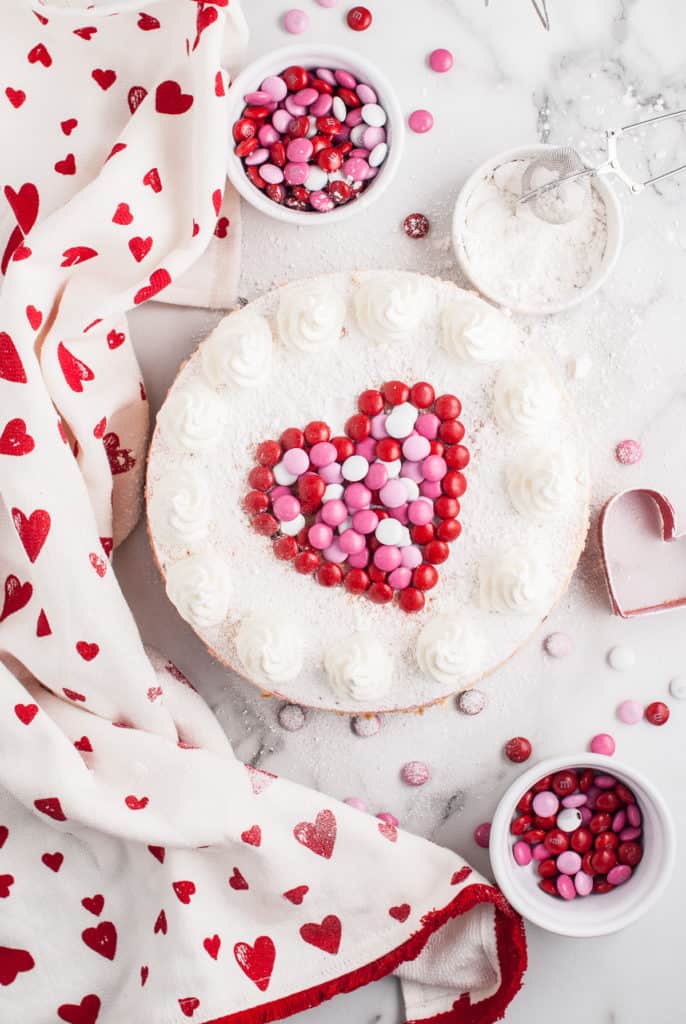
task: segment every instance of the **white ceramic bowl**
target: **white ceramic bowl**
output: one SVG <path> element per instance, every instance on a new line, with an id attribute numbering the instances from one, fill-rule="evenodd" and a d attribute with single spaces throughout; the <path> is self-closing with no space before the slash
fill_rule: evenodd
<path id="1" fill-rule="evenodd" d="M 401 158 L 404 140 L 404 119 L 395 92 L 386 78 L 375 66 L 353 51 L 326 45 L 305 45 L 297 44 L 272 51 L 249 64 L 234 80 L 229 91 L 229 128 L 230 148 L 227 172 L 231 182 L 244 199 L 264 213 L 279 220 L 299 225 L 327 227 L 366 209 L 385 191 L 395 174 Z M 235 155 L 231 130 L 245 104 L 243 95 L 256 89 L 267 76 L 277 74 L 294 64 L 306 67 L 329 67 L 347 70 L 360 80 L 372 86 L 387 114 L 387 131 L 388 154 L 377 175 L 356 199 L 325 213 L 292 210 L 271 200 L 250 182 L 240 159 Z"/>
<path id="2" fill-rule="evenodd" d="M 593 180 L 593 186 L 604 201 L 607 213 L 607 242 L 603 258 L 594 276 L 570 298 L 562 302 L 546 304 L 541 306 L 513 303 L 507 295 L 499 293 L 488 278 L 475 272 L 465 247 L 465 222 L 473 193 L 483 180 L 502 164 L 519 159 L 534 159 L 557 147 L 545 144 L 534 144 L 509 150 L 491 157 L 475 170 L 465 183 L 459 192 L 454 210 L 452 227 L 453 243 L 458 263 L 465 274 L 482 295 L 498 305 L 520 314 L 541 316 L 560 312 L 568 309 L 583 301 L 595 292 L 605 283 L 615 266 L 623 241 L 623 219 L 620 205 L 616 195 L 606 176 L 596 176 Z"/>
<path id="3" fill-rule="evenodd" d="M 632 923 L 646 913 L 662 894 L 669 881 L 675 863 L 675 833 L 671 815 L 662 798 L 649 781 L 636 770 L 607 757 L 586 753 L 551 759 L 537 764 L 519 776 L 502 797 L 492 821 L 489 849 L 491 863 L 496 880 L 506 898 L 527 920 L 551 932 L 572 937 L 587 937 L 613 933 Z M 607 893 L 565 901 L 551 897 L 538 888 L 539 877 L 534 863 L 524 868 L 514 861 L 512 847 L 517 838 L 510 834 L 510 824 L 519 799 L 536 781 L 546 775 L 570 767 L 589 767 L 615 776 L 633 790 L 643 816 L 644 855 L 629 881 Z"/>

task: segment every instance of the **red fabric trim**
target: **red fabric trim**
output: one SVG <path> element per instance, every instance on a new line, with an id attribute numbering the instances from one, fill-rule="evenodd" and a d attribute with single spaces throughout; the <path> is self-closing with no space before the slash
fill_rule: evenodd
<path id="1" fill-rule="evenodd" d="M 526 940 L 522 920 L 512 909 L 496 887 L 474 883 L 464 889 L 444 908 L 428 912 L 422 919 L 422 927 L 402 944 L 376 960 L 347 974 L 306 990 L 261 1005 L 203 1022 L 203 1024 L 266 1024 L 314 1007 L 338 994 L 349 992 L 392 973 L 402 962 L 415 959 L 421 952 L 431 936 L 451 919 L 469 911 L 481 903 L 489 902 L 495 906 L 496 945 L 501 974 L 500 988 L 490 997 L 472 1006 L 468 992 L 462 995 L 447 1012 L 409 1024 L 489 1024 L 502 1019 L 508 1005 L 520 989 L 527 964 Z"/>

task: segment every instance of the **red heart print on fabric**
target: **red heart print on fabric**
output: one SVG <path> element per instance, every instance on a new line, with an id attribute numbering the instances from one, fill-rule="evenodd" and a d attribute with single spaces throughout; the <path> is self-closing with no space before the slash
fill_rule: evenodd
<path id="1" fill-rule="evenodd" d="M 155 108 L 160 114 L 175 115 L 181 115 L 188 111 L 194 102 L 193 95 L 183 93 L 178 81 L 166 80 L 158 85 L 155 96 Z"/>
<path id="2" fill-rule="evenodd" d="M 254 795 L 260 795 L 277 777 L 276 775 L 263 769 L 256 768 L 249 764 L 243 765 L 248 773 L 251 788 Z"/>
<path id="3" fill-rule="evenodd" d="M 259 936 L 252 946 L 245 942 L 237 942 L 234 947 L 234 956 L 240 968 L 261 992 L 267 991 L 273 971 L 276 957 L 276 950 L 272 939 L 267 936 Z"/>
<path id="4" fill-rule="evenodd" d="M 105 432 L 107 422 L 107 418 L 103 417 L 95 426 L 93 429 L 93 435 L 97 440 L 102 440 Z"/>
<path id="5" fill-rule="evenodd" d="M 10 335 L 5 332 L 0 332 L 0 378 L 13 383 L 26 383 L 27 379 L 22 361 Z"/>
<path id="6" fill-rule="evenodd" d="M 94 642 L 90 643 L 85 641 L 78 641 L 75 646 L 77 652 L 84 661 L 89 662 L 93 660 L 98 654 L 100 649 L 98 644 Z"/>
<path id="7" fill-rule="evenodd" d="M 86 26 L 88 27 L 78 28 L 73 30 L 73 34 L 89 42 L 93 35 L 97 33 L 97 28 L 93 26 Z"/>
<path id="8" fill-rule="evenodd" d="M 309 890 L 308 885 L 301 885 L 285 892 L 282 894 L 284 898 L 295 905 L 301 905 L 305 896 Z"/>
<path id="9" fill-rule="evenodd" d="M 0 435 L 0 454 L 15 456 L 19 457 L 28 454 L 34 450 L 35 442 L 32 436 L 28 433 L 25 421 L 16 417 L 8 422 Z"/>
<path id="10" fill-rule="evenodd" d="M 222 199 L 223 194 L 221 189 L 215 189 L 212 195 L 212 202 L 215 213 L 218 217 L 221 207 Z"/>
<path id="11" fill-rule="evenodd" d="M 2 849 L 9 835 L 9 831 L 8 827 L 4 825 L 0 825 L 0 849 Z"/>
<path id="12" fill-rule="evenodd" d="M 251 828 L 241 833 L 241 840 L 245 843 L 257 847 L 261 845 L 262 836 L 260 827 L 254 824 Z"/>
<path id="13" fill-rule="evenodd" d="M 76 172 L 76 163 L 74 154 L 70 153 L 64 159 L 56 161 L 54 168 L 56 172 L 65 175 L 74 175 Z"/>
<path id="14" fill-rule="evenodd" d="M 98 996 L 93 994 L 89 994 L 83 998 L 79 1004 L 64 1004 L 57 1009 L 58 1017 L 68 1024 L 96 1024 L 99 1014 L 101 1006 L 101 1002 Z"/>
<path id="15" fill-rule="evenodd" d="M 23 511 L 14 507 L 11 511 L 13 523 L 28 557 L 33 564 L 39 555 L 50 531 L 51 523 L 51 518 L 48 512 L 42 509 L 36 509 L 27 517 Z"/>
<path id="16" fill-rule="evenodd" d="M 30 582 L 21 583 L 18 577 L 13 574 L 9 574 L 5 581 L 4 590 L 4 600 L 2 610 L 0 613 L 0 623 L 11 615 L 21 610 L 27 605 L 31 598 L 33 592 L 33 588 Z"/>
<path id="17" fill-rule="evenodd" d="M 121 346 L 124 342 L 126 337 L 124 332 L 119 332 L 113 329 L 107 333 L 107 342 L 109 350 L 113 350 Z"/>
<path id="18" fill-rule="evenodd" d="M 160 23 L 158 19 L 146 13 L 140 13 L 137 24 L 140 29 L 144 31 L 152 31 L 160 28 Z"/>
<path id="19" fill-rule="evenodd" d="M 139 289 L 134 296 L 134 304 L 137 305 L 149 300 L 169 285 L 172 280 L 171 276 L 165 268 L 158 268 L 149 276 L 149 284 Z"/>
<path id="20" fill-rule="evenodd" d="M 107 570 L 107 562 L 101 557 L 94 553 L 89 553 L 89 560 L 91 565 L 99 577 L 104 577 Z"/>
<path id="21" fill-rule="evenodd" d="M 23 704 L 19 703 L 15 705 L 14 710 L 17 717 L 23 724 L 28 726 L 33 720 L 38 712 L 39 708 L 36 704 Z"/>
<path id="22" fill-rule="evenodd" d="M 42 25 L 46 25 L 49 23 L 48 18 L 41 14 L 35 10 L 32 12 L 36 18 Z"/>
<path id="23" fill-rule="evenodd" d="M 190 904 L 192 896 L 196 893 L 196 885 L 191 881 L 187 880 L 183 880 L 172 883 L 172 887 L 177 897 L 182 904 L 186 905 Z"/>
<path id="24" fill-rule="evenodd" d="M 202 33 L 212 24 L 218 19 L 218 13 L 214 7 L 207 7 L 199 6 L 196 19 L 196 37 L 193 46 L 193 51 L 198 47 Z"/>
<path id="25" fill-rule="evenodd" d="M 46 852 L 42 855 L 41 860 L 43 864 L 55 873 L 58 873 L 64 860 L 64 856 L 61 852 L 49 853 Z"/>
<path id="26" fill-rule="evenodd" d="M 114 214 L 112 218 L 113 223 L 120 225 L 130 225 L 134 219 L 128 203 L 120 202 L 117 206 Z"/>
<path id="27" fill-rule="evenodd" d="M 226 92 L 224 80 L 224 75 L 222 70 L 216 71 L 215 80 L 215 95 L 218 97 L 222 97 L 226 95 Z"/>
<path id="28" fill-rule="evenodd" d="M 14 877 L 10 874 L 0 874 L 0 899 L 8 898 L 10 895 L 10 890 L 15 881 Z"/>
<path id="29" fill-rule="evenodd" d="M 158 169 L 156 168 L 151 168 L 144 176 L 142 180 L 143 184 L 151 188 L 156 193 L 160 193 L 163 187 L 161 181 Z"/>
<path id="30" fill-rule="evenodd" d="M 12 260 L 18 262 L 27 259 L 32 255 L 32 251 L 30 247 L 23 245 L 19 245 L 14 251 L 12 255 Z"/>
<path id="31" fill-rule="evenodd" d="M 141 988 L 145 985 L 149 975 L 149 968 L 147 965 L 143 965 L 140 970 L 141 984 Z"/>
<path id="32" fill-rule="evenodd" d="M 78 125 L 78 120 L 75 118 L 70 118 L 61 122 L 60 125 L 62 131 L 65 136 L 69 136 L 72 132 Z"/>
<path id="33" fill-rule="evenodd" d="M 300 934 L 304 941 L 327 953 L 335 955 L 339 952 L 342 932 L 341 920 L 335 915 L 327 915 L 320 924 L 314 923 L 307 923 L 300 927 Z"/>
<path id="34" fill-rule="evenodd" d="M 103 894 L 97 894 L 91 897 L 84 897 L 81 902 L 83 907 L 88 911 L 96 916 L 100 916 L 104 908 L 105 900 Z"/>
<path id="35" fill-rule="evenodd" d="M 118 434 L 111 432 L 104 436 L 103 441 L 112 474 L 116 475 L 130 471 L 135 466 L 136 461 L 131 449 L 120 447 L 120 440 Z"/>
<path id="36" fill-rule="evenodd" d="M 147 95 L 147 90 L 141 86 L 134 86 L 129 89 L 127 100 L 130 112 L 133 115 Z"/>
<path id="37" fill-rule="evenodd" d="M 136 810 L 145 809 L 149 802 L 149 798 L 147 796 L 139 797 L 132 795 L 125 796 L 125 805 L 131 810 Z"/>
<path id="38" fill-rule="evenodd" d="M 52 634 L 51 628 L 45 611 L 42 608 L 38 617 L 36 629 L 36 636 L 40 638 L 41 637 L 48 636 Z"/>
<path id="39" fill-rule="evenodd" d="M 163 864 L 165 859 L 166 851 L 164 847 L 158 846 L 149 845 L 147 848 L 153 857 L 159 861 L 159 863 Z"/>
<path id="40" fill-rule="evenodd" d="M 115 926 L 112 922 L 107 921 L 100 922 L 97 926 L 85 929 L 81 935 L 82 939 L 86 946 L 96 953 L 109 960 L 114 960 L 116 955 L 117 941 L 117 931 Z"/>
<path id="41" fill-rule="evenodd" d="M 83 753 L 93 753 L 93 748 L 89 739 L 87 736 L 83 736 L 78 740 L 74 741 L 74 747 L 78 750 Z"/>
<path id="42" fill-rule="evenodd" d="M 410 904 L 404 903 L 400 905 L 390 907 L 388 912 L 391 917 L 401 923 L 405 923 L 411 912 Z"/>
<path id="43" fill-rule="evenodd" d="M 25 950 L 2 946 L 0 946 L 0 986 L 8 986 L 12 984 L 20 973 L 31 971 L 35 966 L 35 962 L 31 954 Z"/>
<path id="44" fill-rule="evenodd" d="M 63 259 L 60 265 L 62 267 L 70 267 L 84 262 L 97 256 L 98 252 L 91 247 L 78 245 L 68 248 L 62 253 Z"/>
<path id="45" fill-rule="evenodd" d="M 392 824 L 384 822 L 379 822 L 377 826 L 379 831 L 382 836 L 391 842 L 396 843 L 398 836 L 398 827 Z"/>
<path id="46" fill-rule="evenodd" d="M 106 156 L 105 164 L 113 157 L 120 152 L 124 151 L 127 147 L 127 144 L 119 142 L 114 144 L 107 157 Z"/>
<path id="47" fill-rule="evenodd" d="M 163 696 L 163 689 L 159 686 L 154 687 L 149 687 L 147 691 L 147 697 L 150 702 L 153 702 Z"/>
<path id="48" fill-rule="evenodd" d="M 69 688 L 63 688 L 63 692 L 67 699 L 71 700 L 75 702 L 86 702 L 86 697 L 82 694 Z"/>
<path id="49" fill-rule="evenodd" d="M 206 937 L 203 941 L 203 946 L 210 957 L 214 960 L 216 960 L 221 946 L 221 940 L 219 934 L 214 934 L 212 937 Z"/>
<path id="50" fill-rule="evenodd" d="M 149 253 L 153 244 L 153 239 L 149 236 L 143 238 L 139 236 L 135 236 L 129 240 L 128 245 L 131 253 L 137 262 L 141 262 Z"/>
<path id="51" fill-rule="evenodd" d="M 450 885 L 458 885 L 471 875 L 472 870 L 469 866 L 465 865 L 452 875 Z"/>
<path id="52" fill-rule="evenodd" d="M 40 812 L 57 821 L 66 821 L 67 817 L 64 813 L 59 799 L 56 797 L 49 797 L 47 798 L 39 798 L 34 801 L 34 807 Z"/>
<path id="53" fill-rule="evenodd" d="M 94 327 L 101 323 L 102 323 L 102 318 L 96 318 L 83 328 L 83 334 L 87 333 Z"/>
<path id="54" fill-rule="evenodd" d="M 166 935 L 168 926 L 167 925 L 167 921 L 165 911 L 161 910 L 158 915 L 153 928 L 154 934 L 162 933 Z"/>
<path id="55" fill-rule="evenodd" d="M 22 106 L 26 99 L 26 93 L 20 89 L 15 89 L 11 87 L 6 87 L 5 93 L 9 101 L 14 108 L 18 109 Z"/>
<path id="56" fill-rule="evenodd" d="M 117 76 L 115 71 L 111 69 L 95 69 L 91 72 L 91 76 L 96 83 L 105 91 L 109 89 L 113 85 L 116 80 Z"/>
<path id="57" fill-rule="evenodd" d="M 314 853 L 327 859 L 331 858 L 333 852 L 337 831 L 337 826 L 334 814 L 326 808 L 318 813 L 314 822 L 304 821 L 295 826 L 293 833 L 297 841 Z"/>
<path id="58" fill-rule="evenodd" d="M 100 537 L 99 539 L 104 552 L 108 558 L 110 557 L 113 549 L 113 537 Z"/>
<path id="59" fill-rule="evenodd" d="M 178 999 L 179 1006 L 183 1014 L 188 1018 L 193 1017 L 195 1011 L 200 1005 L 200 1000 L 196 997 L 184 997 Z"/>
<path id="60" fill-rule="evenodd" d="M 34 64 L 39 63 L 48 69 L 52 64 L 52 58 L 48 50 L 42 43 L 38 43 L 31 49 L 27 55 L 29 63 Z"/>
<path id="61" fill-rule="evenodd" d="M 234 867 L 232 876 L 227 880 L 231 888 L 237 891 L 247 890 L 249 889 L 249 885 L 245 878 L 237 867 Z"/>
<path id="62" fill-rule="evenodd" d="M 216 237 L 222 239 L 227 237 L 228 229 L 230 225 L 230 220 L 226 217 L 221 217 L 217 222 L 214 232 Z"/>
<path id="63" fill-rule="evenodd" d="M 29 304 L 26 308 L 26 312 L 27 320 L 35 332 L 40 328 L 43 320 L 43 313 L 34 306 Z"/>
<path id="64" fill-rule="evenodd" d="M 23 183 L 17 192 L 7 184 L 4 189 L 5 196 L 15 216 L 17 223 L 24 235 L 28 234 L 37 220 L 40 202 L 38 190 L 34 183 Z"/>

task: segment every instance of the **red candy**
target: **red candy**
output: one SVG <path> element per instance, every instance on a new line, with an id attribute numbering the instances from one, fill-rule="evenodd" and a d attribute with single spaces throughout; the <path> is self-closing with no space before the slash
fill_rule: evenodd
<path id="1" fill-rule="evenodd" d="M 342 581 L 343 575 L 340 566 L 330 562 L 323 562 L 318 568 L 316 574 L 317 580 L 323 587 L 331 587 L 336 586 Z"/>
<path id="2" fill-rule="evenodd" d="M 437 416 L 442 420 L 457 419 L 460 415 L 462 408 L 461 404 L 458 398 L 454 395 L 446 394 L 438 397 L 435 402 L 434 409 Z"/>
<path id="3" fill-rule="evenodd" d="M 346 423 L 345 427 L 347 435 L 354 441 L 361 441 L 367 438 L 371 432 L 371 423 L 369 417 L 362 413 L 358 413 L 350 417 Z"/>
<path id="4" fill-rule="evenodd" d="M 407 402 L 410 395 L 410 390 L 407 385 L 402 382 L 395 380 L 384 383 L 382 390 L 385 399 L 388 404 L 392 406 L 396 406 Z"/>
<path id="5" fill-rule="evenodd" d="M 645 710 L 645 716 L 648 722 L 657 726 L 662 726 L 667 722 L 670 716 L 670 709 L 664 702 L 656 701 L 648 705 Z"/>
<path id="6" fill-rule="evenodd" d="M 283 78 L 290 92 L 296 92 L 306 87 L 308 83 L 308 73 L 303 67 L 297 66 L 290 66 L 279 76 Z"/>
<path id="7" fill-rule="evenodd" d="M 279 528 L 279 524 L 273 516 L 267 513 L 258 513 L 251 518 L 252 525 L 256 532 L 265 536 L 273 536 Z"/>
<path id="8" fill-rule="evenodd" d="M 411 402 L 419 409 L 427 409 L 433 404 L 435 397 L 435 392 L 431 384 L 424 382 L 418 382 L 411 388 L 410 395 Z"/>
<path id="9" fill-rule="evenodd" d="M 346 18 L 348 26 L 355 31 L 363 31 L 369 28 L 372 22 L 372 15 L 368 8 L 361 6 L 355 6 L 348 11 Z"/>
<path id="10" fill-rule="evenodd" d="M 295 538 L 287 536 L 281 536 L 276 539 L 273 544 L 273 550 L 276 557 L 280 560 L 293 560 L 298 553 L 298 546 Z"/>
<path id="11" fill-rule="evenodd" d="M 258 127 L 254 120 L 245 117 L 236 121 L 233 126 L 233 137 L 236 142 L 244 141 L 255 137 L 258 131 Z"/>
<path id="12" fill-rule="evenodd" d="M 318 566 L 321 560 L 319 555 L 315 552 L 311 550 L 303 550 L 298 553 L 294 560 L 295 570 L 304 575 L 312 573 Z"/>
<path id="13" fill-rule="evenodd" d="M 358 399 L 358 410 L 368 416 L 373 417 L 383 411 L 384 405 L 384 398 L 381 392 L 377 390 L 365 390 L 360 395 Z"/>
<path id="14" fill-rule="evenodd" d="M 394 461 L 400 458 L 401 454 L 401 447 L 399 442 L 391 438 L 383 438 L 377 442 L 376 449 L 376 457 L 383 461 Z"/>
<path id="15" fill-rule="evenodd" d="M 256 457 L 259 464 L 263 466 L 272 467 L 281 459 L 281 447 L 277 441 L 267 440 L 258 445 L 256 452 Z"/>
<path id="16" fill-rule="evenodd" d="M 367 590 L 370 585 L 370 578 L 364 570 L 360 569 L 351 569 L 346 575 L 344 579 L 344 587 L 351 593 L 360 594 Z"/>
<path id="17" fill-rule="evenodd" d="M 408 214 L 403 223 L 403 227 L 406 234 L 413 239 L 419 239 L 424 237 L 428 234 L 430 226 L 429 220 L 424 214 L 418 213 Z"/>
<path id="18" fill-rule="evenodd" d="M 413 587 L 419 590 L 425 591 L 433 588 L 438 581 L 438 573 L 432 564 L 423 563 L 413 571 L 412 580 Z"/>
<path id="19" fill-rule="evenodd" d="M 305 433 L 297 428 L 288 428 L 281 434 L 280 441 L 284 450 L 288 450 L 294 448 L 303 448 L 305 443 Z"/>
<path id="20" fill-rule="evenodd" d="M 419 611 L 424 607 L 425 601 L 424 595 L 422 591 L 413 587 L 407 587 L 400 591 L 399 602 L 401 608 L 405 611 L 410 613 Z"/>
<path id="21" fill-rule="evenodd" d="M 256 466 L 250 472 L 248 476 L 248 484 L 255 490 L 266 492 L 274 485 L 274 477 L 272 471 L 266 466 Z"/>
<path id="22" fill-rule="evenodd" d="M 531 756 L 532 748 L 530 741 L 523 737 L 514 737 L 507 742 L 504 749 L 505 753 L 509 760 L 515 763 L 521 763 L 527 760 Z"/>
<path id="23" fill-rule="evenodd" d="M 552 787 L 553 791 L 557 796 L 562 797 L 569 795 L 575 792 L 577 788 L 577 780 L 576 773 L 570 770 L 564 770 L 554 774 L 552 781 Z"/>
<path id="24" fill-rule="evenodd" d="M 252 490 L 247 493 L 243 500 L 243 507 L 250 513 L 266 512 L 269 507 L 269 499 L 264 491 Z"/>

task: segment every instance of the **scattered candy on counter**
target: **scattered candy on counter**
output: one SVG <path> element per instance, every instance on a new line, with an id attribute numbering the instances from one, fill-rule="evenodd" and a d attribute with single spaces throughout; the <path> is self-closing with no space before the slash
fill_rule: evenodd
<path id="1" fill-rule="evenodd" d="M 660 701 L 656 701 L 649 704 L 645 710 L 645 717 L 652 725 L 661 726 L 667 722 L 670 716 L 670 710 L 667 704 Z"/>
<path id="2" fill-rule="evenodd" d="M 614 776 L 595 772 L 590 768 L 572 768 L 561 770 L 537 781 L 520 799 L 510 826 L 510 833 L 517 838 L 512 848 L 513 858 L 522 868 L 532 864 L 540 878 L 538 885 L 546 893 L 567 900 L 580 896 L 605 893 L 628 881 L 643 855 L 642 836 L 642 816 L 633 791 Z"/>
<path id="3" fill-rule="evenodd" d="M 367 812 L 367 805 L 361 799 L 354 797 L 349 797 L 344 799 L 344 803 L 353 808 L 363 812 Z"/>
<path id="4" fill-rule="evenodd" d="M 457 703 L 459 710 L 465 714 L 472 716 L 477 715 L 483 711 L 487 705 L 487 697 L 483 692 L 476 689 L 470 689 L 459 694 L 457 698 Z"/>
<path id="5" fill-rule="evenodd" d="M 430 779 L 430 772 L 429 768 L 425 763 L 418 761 L 411 761 L 402 766 L 400 774 L 403 781 L 408 785 L 418 787 L 423 785 Z"/>
<path id="6" fill-rule="evenodd" d="M 638 701 L 632 700 L 625 700 L 617 707 L 617 716 L 622 723 L 627 724 L 635 724 L 643 718 L 644 712 L 644 708 Z"/>
<path id="7" fill-rule="evenodd" d="M 639 441 L 628 439 L 617 444 L 615 451 L 615 455 L 618 462 L 624 465 L 632 465 L 638 463 L 642 457 L 642 449 Z"/>
<path id="8" fill-rule="evenodd" d="M 355 6 L 348 11 L 346 19 L 349 27 L 355 31 L 363 31 L 369 28 L 372 23 L 373 18 L 369 9 L 363 6 Z"/>
<path id="9" fill-rule="evenodd" d="M 475 841 L 478 846 L 484 848 L 488 848 L 490 839 L 491 827 L 491 822 L 485 822 L 478 825 L 475 829 L 473 835 Z"/>
<path id="10" fill-rule="evenodd" d="M 428 233 L 430 228 L 430 223 L 428 219 L 424 214 L 418 213 L 408 214 L 403 223 L 404 232 L 411 238 L 416 239 L 424 238 Z"/>
<path id="11" fill-rule="evenodd" d="M 594 753 L 606 756 L 612 756 L 615 752 L 616 746 L 614 738 L 610 734 L 602 733 L 594 736 L 591 740 L 589 746 L 590 751 Z"/>
<path id="12" fill-rule="evenodd" d="M 285 704 L 279 709 L 278 716 L 278 720 L 281 727 L 287 731 L 292 732 L 298 731 L 305 725 L 305 711 L 300 705 L 294 704 Z"/>
<path id="13" fill-rule="evenodd" d="M 505 744 L 504 751 L 509 760 L 515 763 L 521 763 L 527 760 L 531 756 L 532 750 L 532 746 L 529 740 L 524 737 L 514 737 Z"/>
<path id="14" fill-rule="evenodd" d="M 305 11 L 298 9 L 292 9 L 287 11 L 284 17 L 284 26 L 287 31 L 292 34 L 300 34 L 306 31 L 309 27 L 309 18 Z"/>
<path id="15" fill-rule="evenodd" d="M 611 668 L 617 671 L 626 671 L 630 669 L 635 665 L 636 657 L 634 650 L 627 646 L 619 645 L 611 648 L 607 655 L 607 661 Z"/>
<path id="16" fill-rule="evenodd" d="M 422 109 L 418 109 L 409 114 L 408 123 L 410 128 L 414 133 L 423 134 L 431 130 L 434 124 L 434 120 L 433 116 L 428 110 Z"/>
<path id="17" fill-rule="evenodd" d="M 676 700 L 686 700 L 686 676 L 677 676 L 670 681 L 669 688 L 670 693 Z"/>
<path id="18" fill-rule="evenodd" d="M 440 73 L 444 73 L 448 71 L 453 67 L 454 59 L 451 51 L 444 48 L 438 48 L 431 52 L 429 56 L 429 65 L 433 71 Z"/>
<path id="19" fill-rule="evenodd" d="M 316 0 L 320 7 L 321 6 L 325 8 L 331 8 L 336 7 L 340 0 Z"/>
<path id="20" fill-rule="evenodd" d="M 381 727 L 381 719 L 379 715 L 373 714 L 372 715 L 354 716 L 351 720 L 351 729 L 358 737 L 367 738 L 378 734 Z"/>
<path id="21" fill-rule="evenodd" d="M 395 816 L 389 812 L 379 812 L 376 816 L 377 818 L 386 824 L 396 827 L 400 826 L 399 825 L 399 821 L 396 816 Z"/>
<path id="22" fill-rule="evenodd" d="M 256 464 L 247 477 L 250 489 L 242 501 L 256 532 L 273 538 L 273 552 L 278 559 L 292 562 L 297 573 L 314 575 L 320 586 L 331 587 L 342 584 L 350 594 L 364 594 L 376 604 L 387 604 L 396 597 L 400 607 L 408 613 L 420 611 L 425 605 L 424 593 L 437 585 L 439 565 L 449 558 L 449 545 L 461 534 L 460 499 L 468 487 L 463 472 L 471 458 L 463 443 L 464 427 L 458 418 L 462 405 L 455 395 L 436 396 L 433 386 L 423 381 L 411 387 L 399 381 L 387 381 L 380 390 L 366 390 L 358 396 L 358 410 L 345 424 L 346 436 L 332 437 L 328 424 L 314 420 L 302 430 L 291 426 L 278 439 L 264 441 L 256 448 Z"/>
<path id="23" fill-rule="evenodd" d="M 563 632 L 556 632 L 548 635 L 543 642 L 544 649 L 549 656 L 556 658 L 563 658 L 568 656 L 573 650 L 573 642 L 570 636 Z"/>
<path id="24" fill-rule="evenodd" d="M 236 154 L 242 162 L 248 179 L 272 201 L 298 211 L 325 213 L 358 197 L 376 176 L 388 153 L 386 129 L 387 115 L 373 88 L 343 69 L 315 68 L 309 70 L 293 64 L 278 75 L 268 76 L 256 90 L 245 95 L 245 106 L 232 128 Z"/>

